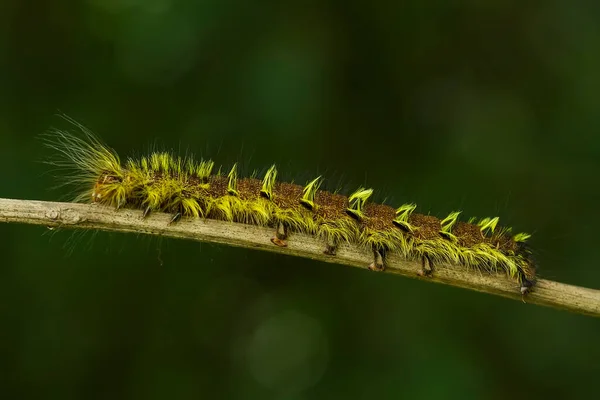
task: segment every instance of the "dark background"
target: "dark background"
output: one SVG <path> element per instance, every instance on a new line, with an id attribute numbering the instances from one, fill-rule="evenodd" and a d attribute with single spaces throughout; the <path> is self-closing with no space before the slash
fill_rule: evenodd
<path id="1" fill-rule="evenodd" d="M 457 208 L 467 216 L 501 216 L 501 222 L 532 233 L 542 277 L 600 289 L 599 212 L 600 135 L 600 3 L 593 1 L 331 1 L 3 0 L 0 6 L 0 197 L 57 201 L 69 193 L 51 189 L 57 182 L 40 161 L 52 155 L 37 138 L 49 127 L 70 128 L 54 114 L 60 110 L 88 126 L 125 157 L 155 144 L 203 154 L 226 166 L 241 160 L 248 170 L 262 170 L 275 161 L 284 177 L 302 182 L 323 172 L 330 182 L 375 187 L 379 199 L 397 205 L 411 200 L 440 217 Z M 103 233 L 50 232 L 39 226 L 0 225 L 0 387 L 4 398 L 182 398 L 305 399 L 358 398 L 589 398 L 600 372 L 599 320 L 446 286 L 277 255 L 199 243 Z"/>

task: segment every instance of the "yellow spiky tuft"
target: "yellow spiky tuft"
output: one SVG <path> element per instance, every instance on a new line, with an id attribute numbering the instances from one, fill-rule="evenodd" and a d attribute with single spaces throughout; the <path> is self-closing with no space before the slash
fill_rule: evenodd
<path id="1" fill-rule="evenodd" d="M 499 217 L 494 217 L 496 218 L 483 218 L 478 224 L 481 229 L 482 234 L 490 233 L 493 234 L 499 221 Z"/>
<path id="2" fill-rule="evenodd" d="M 457 241 L 457 237 L 452 233 L 452 229 L 458 220 L 458 218 L 462 211 L 455 211 L 457 212 L 452 212 L 445 218 L 441 222 L 441 229 L 439 232 L 442 236 L 448 239 L 453 241 Z"/>
<path id="3" fill-rule="evenodd" d="M 527 241 L 531 236 L 530 234 L 526 233 L 518 233 L 513 236 L 513 240 L 518 243 L 523 243 Z"/>
<path id="4" fill-rule="evenodd" d="M 204 160 L 199 163 L 193 168 L 193 172 L 195 172 L 191 175 L 194 175 L 199 178 L 202 182 L 207 182 L 211 174 L 214 167 L 214 162 L 210 160 L 206 161 L 205 162 Z"/>
<path id="5" fill-rule="evenodd" d="M 320 176 L 307 183 L 303 190 L 303 194 L 301 200 L 300 198 L 300 203 L 308 209 L 312 211 L 315 207 L 314 201 L 316 192 L 317 192 L 320 186 L 322 181 Z"/>
<path id="6" fill-rule="evenodd" d="M 270 200 L 273 198 L 273 192 L 275 185 L 277 174 L 277 170 L 275 165 L 272 165 L 268 170 L 265 175 L 260 193 L 264 197 Z"/>
<path id="7" fill-rule="evenodd" d="M 412 233 L 414 230 L 413 226 L 408 222 L 410 216 L 416 208 L 416 204 L 411 203 L 407 203 L 399 207 L 396 211 L 396 216 L 393 221 L 394 224 L 402 229 Z"/>
<path id="8" fill-rule="evenodd" d="M 332 220 L 320 220 L 316 225 L 316 232 L 314 233 L 316 237 L 322 240 L 329 246 L 335 247 L 342 243 L 353 243 L 357 241 L 360 236 L 360 231 L 354 220 L 349 217 Z"/>
<path id="9" fill-rule="evenodd" d="M 372 194 L 374 190 L 370 189 L 365 189 L 361 187 L 349 196 L 348 200 L 351 205 L 345 210 L 349 215 L 358 220 L 361 220 L 363 217 L 363 211 L 365 204 Z"/>
<path id="10" fill-rule="evenodd" d="M 234 196 L 238 196 L 239 194 L 237 190 L 237 164 L 238 163 L 234 164 L 231 170 L 228 175 L 228 183 L 227 190 L 228 194 Z"/>

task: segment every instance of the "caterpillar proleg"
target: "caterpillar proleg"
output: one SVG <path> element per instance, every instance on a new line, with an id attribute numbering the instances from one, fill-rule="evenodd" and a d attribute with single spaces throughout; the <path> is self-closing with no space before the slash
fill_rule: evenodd
<path id="1" fill-rule="evenodd" d="M 58 158 L 52 164 L 72 171 L 67 180 L 78 185 L 81 190 L 75 201 L 92 202 L 116 208 L 134 208 L 142 210 L 144 218 L 152 212 L 166 212 L 172 215 L 171 222 L 176 223 L 181 218 L 203 218 L 269 227 L 273 229 L 272 245 L 285 247 L 295 232 L 311 235 L 322 241 L 324 253 L 334 257 L 339 246 L 345 242 L 373 251 L 373 261 L 367 268 L 376 271 L 385 269 L 388 255 L 394 253 L 406 259 L 419 261 L 422 267 L 414 273 L 426 276 L 434 274 L 436 267 L 450 263 L 481 272 L 501 271 L 519 283 L 521 293 L 526 294 L 534 287 L 536 280 L 536 267 L 526 242 L 531 235 L 524 233 L 512 234 L 511 228 L 498 226 L 498 217 L 461 221 L 460 211 L 453 211 L 443 218 L 417 213 L 415 204 L 409 203 L 396 207 L 372 202 L 373 189 L 360 187 L 348 195 L 321 189 L 323 179 L 319 176 L 302 185 L 279 181 L 276 165 L 271 166 L 263 176 L 239 177 L 236 163 L 228 170 L 216 169 L 213 161 L 181 157 L 168 152 L 151 152 L 147 155 L 122 161 L 115 152 L 81 124 L 64 117 L 78 128 L 78 133 L 54 129 L 44 136 L 45 144 L 57 152 Z"/>

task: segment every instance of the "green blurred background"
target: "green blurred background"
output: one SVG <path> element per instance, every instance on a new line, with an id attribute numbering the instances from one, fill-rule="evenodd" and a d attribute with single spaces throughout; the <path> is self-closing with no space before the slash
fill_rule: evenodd
<path id="1" fill-rule="evenodd" d="M 395 205 L 411 201 L 439 216 L 459 208 L 468 216 L 494 216 L 519 231 L 531 231 L 542 277 L 600 289 L 598 214 L 600 158 L 600 3 L 592 1 L 384 1 L 102 0 L 1 0 L 0 17 L 0 197 L 58 201 L 69 193 L 51 189 L 57 182 L 40 161 L 52 156 L 36 137 L 50 127 L 70 128 L 54 114 L 60 110 L 91 128 L 122 155 L 143 151 L 153 144 L 200 153 L 228 166 L 240 159 L 248 170 L 261 169 L 276 161 L 283 176 L 301 181 L 322 173 L 332 182 L 354 187 L 365 184 L 377 189 L 377 197 Z M 4 398 L 146 398 L 326 399 L 345 398 L 589 398 L 600 371 L 599 320 L 455 288 L 312 261 L 221 246 L 106 233 L 51 232 L 41 227 L 1 224 L 0 229 L 0 388 Z"/>

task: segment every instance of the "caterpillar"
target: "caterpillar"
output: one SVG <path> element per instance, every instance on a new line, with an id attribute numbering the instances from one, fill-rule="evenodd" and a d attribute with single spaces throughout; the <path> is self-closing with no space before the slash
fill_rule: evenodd
<path id="1" fill-rule="evenodd" d="M 389 254 L 394 253 L 406 259 L 418 261 L 421 267 L 416 273 L 422 276 L 431 276 L 438 265 L 453 264 L 484 272 L 502 271 L 518 282 L 523 296 L 531 291 L 536 282 L 536 266 L 527 242 L 530 237 L 527 233 L 512 234 L 511 228 L 498 226 L 499 217 L 472 218 L 465 222 L 459 219 L 461 211 L 454 211 L 442 218 L 415 212 L 417 206 L 411 202 L 397 207 L 372 202 L 373 189 L 361 187 L 348 195 L 321 189 L 323 178 L 319 176 L 302 185 L 278 181 L 278 169 L 273 165 L 260 177 L 254 174 L 248 177 L 239 177 L 237 163 L 227 170 L 215 169 L 214 161 L 178 156 L 170 152 L 151 152 L 147 155 L 122 161 L 114 150 L 106 145 L 90 130 L 68 117 L 62 116 L 77 127 L 76 132 L 53 129 L 43 136 L 45 144 L 57 153 L 53 165 L 71 170 L 66 182 L 77 184 L 80 189 L 75 201 L 92 202 L 116 208 L 142 209 L 144 218 L 154 211 L 172 214 L 171 224 L 183 218 L 206 218 L 273 228 L 272 245 L 284 247 L 294 233 L 309 234 L 322 241 L 324 253 L 334 257 L 341 244 L 348 243 L 367 248 L 374 256 L 368 268 L 375 271 L 384 271 Z"/>

